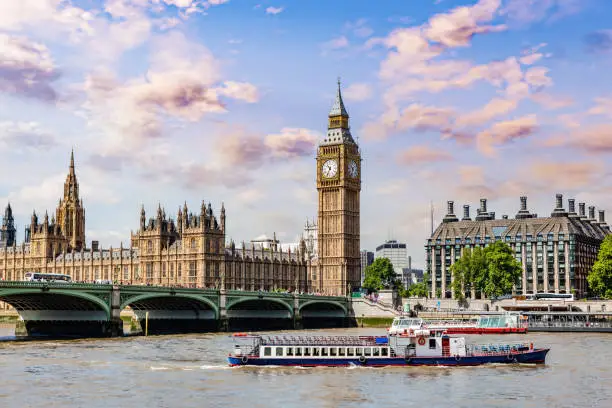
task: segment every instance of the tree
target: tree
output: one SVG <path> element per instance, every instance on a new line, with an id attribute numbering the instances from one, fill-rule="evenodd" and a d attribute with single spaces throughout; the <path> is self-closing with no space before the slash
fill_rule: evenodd
<path id="1" fill-rule="evenodd" d="M 600 245 L 598 253 L 598 258 L 587 277 L 589 287 L 593 294 L 606 298 L 612 298 L 612 234 L 608 234 Z"/>
<path id="2" fill-rule="evenodd" d="M 392 264 L 388 258 L 376 258 L 373 263 L 366 268 L 364 281 L 362 286 L 370 292 L 377 291 L 383 289 L 395 288 L 396 289 L 401 287 L 401 283 L 397 277 Z"/>
<path id="3" fill-rule="evenodd" d="M 465 290 L 471 287 L 473 281 L 472 276 L 471 262 L 472 260 L 472 254 L 470 249 L 466 248 L 463 252 L 462 256 L 451 265 L 450 270 L 452 274 L 452 280 L 451 287 L 454 297 L 460 301 L 465 300 Z"/>
<path id="4" fill-rule="evenodd" d="M 428 297 L 429 293 L 428 288 L 429 275 L 424 273 L 423 280 L 424 281 L 411 285 L 405 292 L 404 298 L 406 294 L 409 297 Z"/>
<path id="5" fill-rule="evenodd" d="M 484 252 L 479 246 L 472 250 L 468 248 L 464 249 L 461 257 L 451 265 L 451 270 L 453 278 L 451 288 L 455 297 L 459 300 L 464 300 L 466 291 L 470 291 L 473 298 L 477 290 L 481 291 L 485 284 L 487 267 L 487 261 Z"/>
<path id="6" fill-rule="evenodd" d="M 511 293 L 513 286 L 518 283 L 522 273 L 522 266 L 515 258 L 512 250 L 509 245 L 501 241 L 496 241 L 485 248 L 484 252 L 486 264 L 486 273 L 481 290 L 487 297 L 500 296 Z"/>

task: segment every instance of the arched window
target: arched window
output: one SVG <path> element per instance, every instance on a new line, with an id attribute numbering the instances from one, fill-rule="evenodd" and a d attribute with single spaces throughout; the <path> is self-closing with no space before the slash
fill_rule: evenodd
<path id="1" fill-rule="evenodd" d="M 152 253 L 153 251 L 153 244 L 151 240 L 150 239 L 147 243 L 147 249 L 148 253 Z"/>
<path id="2" fill-rule="evenodd" d="M 192 238 L 190 243 L 191 249 L 196 249 L 196 239 L 194 238 Z"/>

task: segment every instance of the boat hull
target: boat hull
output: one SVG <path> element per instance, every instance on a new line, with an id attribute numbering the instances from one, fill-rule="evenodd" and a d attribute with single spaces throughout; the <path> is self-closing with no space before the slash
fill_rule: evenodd
<path id="1" fill-rule="evenodd" d="M 391 366 L 475 366 L 487 364 L 544 364 L 549 349 L 536 349 L 526 352 L 497 355 L 483 355 L 460 357 L 414 357 L 407 359 L 402 357 L 380 358 L 366 358 L 364 362 L 356 358 L 263 358 L 250 356 L 246 358 L 229 355 L 228 360 L 230 366 L 295 366 L 308 367 L 327 366 L 331 367 L 348 366 L 384 367 Z"/>

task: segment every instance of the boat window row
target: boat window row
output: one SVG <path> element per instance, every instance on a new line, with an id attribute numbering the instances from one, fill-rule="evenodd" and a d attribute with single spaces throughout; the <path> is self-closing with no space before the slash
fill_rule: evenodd
<path id="1" fill-rule="evenodd" d="M 263 357 L 270 357 L 274 355 L 276 357 L 353 357 L 357 356 L 374 357 L 387 357 L 389 354 L 389 347 L 264 347 Z"/>

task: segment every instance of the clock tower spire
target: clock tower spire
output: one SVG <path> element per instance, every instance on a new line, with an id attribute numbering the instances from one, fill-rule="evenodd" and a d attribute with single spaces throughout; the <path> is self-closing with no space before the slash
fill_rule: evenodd
<path id="1" fill-rule="evenodd" d="M 318 222 L 318 275 L 313 277 L 314 286 L 327 295 L 349 295 L 350 289 L 360 287 L 360 219 L 361 161 L 359 149 L 350 132 L 348 113 L 342 99 L 340 79 L 338 85 L 335 99 L 328 116 L 328 129 L 325 137 L 318 147 L 317 158 Z"/>

